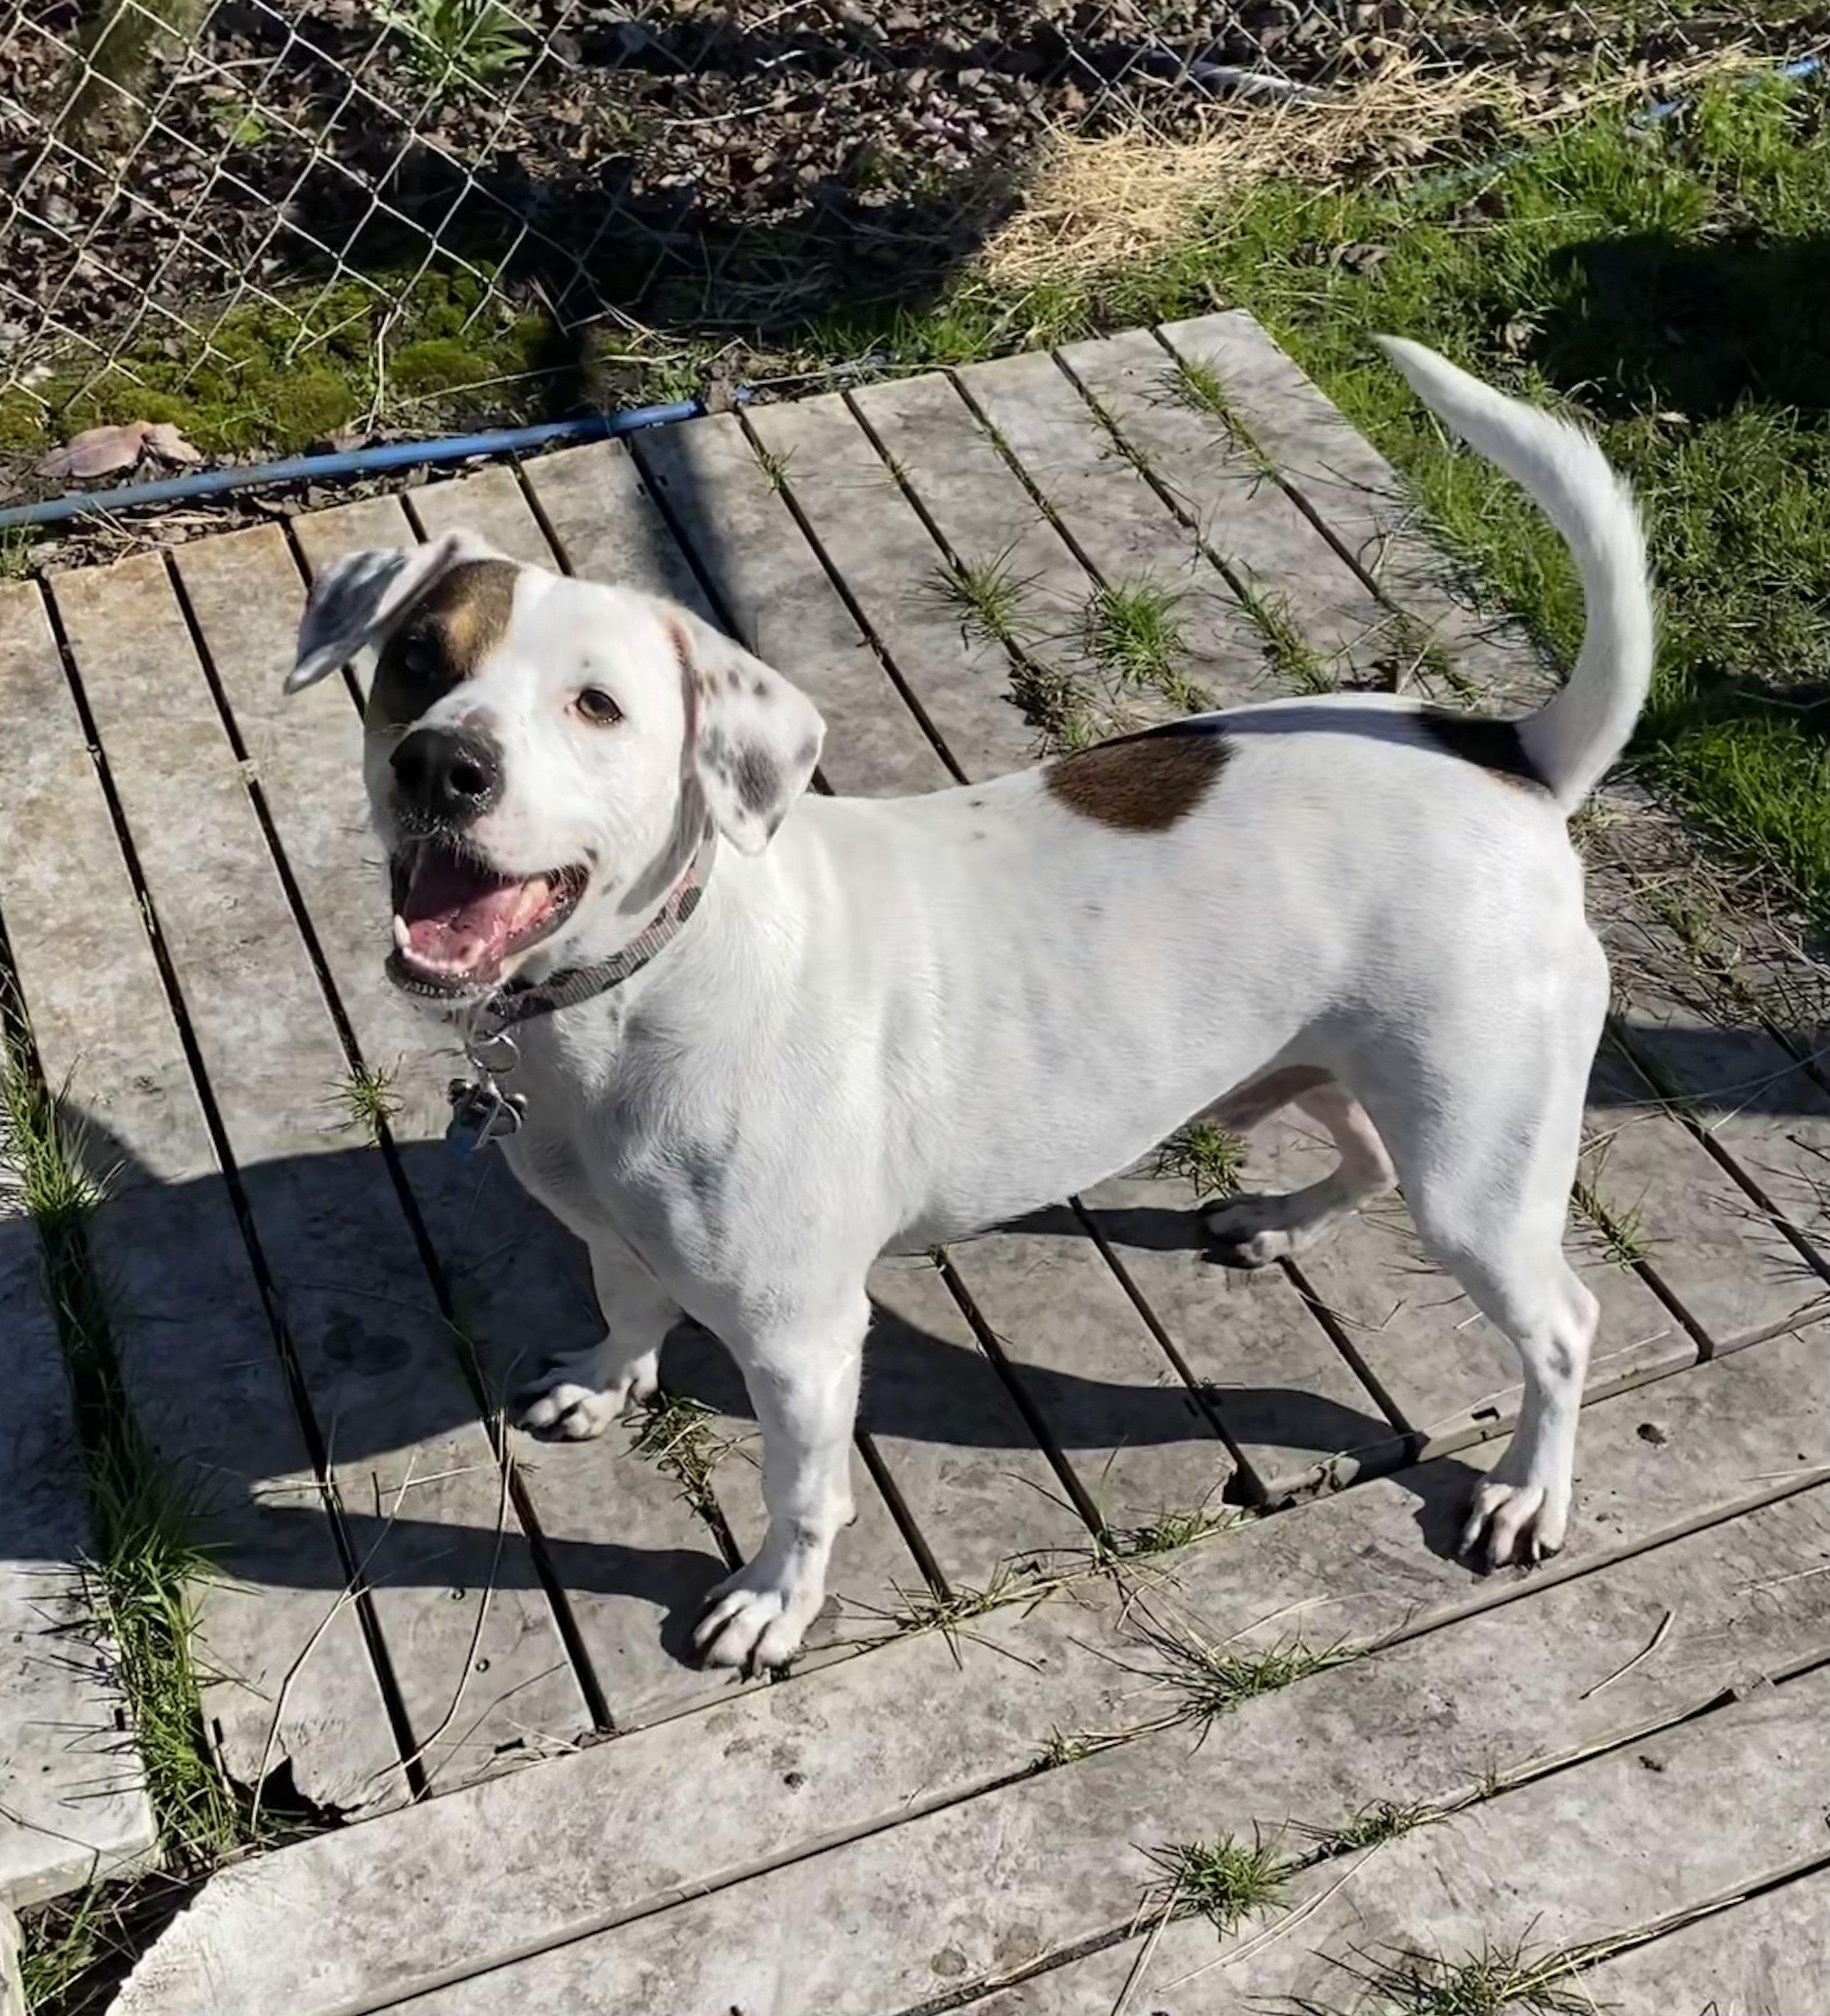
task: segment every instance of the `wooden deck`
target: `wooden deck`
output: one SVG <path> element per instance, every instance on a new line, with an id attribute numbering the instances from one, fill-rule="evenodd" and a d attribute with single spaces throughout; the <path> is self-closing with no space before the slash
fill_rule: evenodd
<path id="1" fill-rule="evenodd" d="M 121 2010 L 847 2011 L 1214 2010 L 1269 1995 L 1351 2004 L 1375 1949 L 1650 1940 L 1594 1975 L 1630 2013 L 1696 2003 L 1797 2016 L 1825 1979 L 1830 1476 L 1830 1103 L 1823 1066 L 1763 1026 L 1725 1027 L 1647 956 L 1659 935 L 1601 851 L 1595 900 L 1627 985 L 1595 1075 L 1573 1247 L 1602 1306 L 1571 1548 L 1536 1576 L 1472 1577 L 1448 1549 L 1469 1478 L 1499 1449 L 1517 1405 L 1512 1350 L 1421 1258 L 1400 1208 L 1368 1211 L 1318 1253 L 1246 1279 L 1206 1261 L 1188 1176 L 1154 1165 L 929 1262 L 882 1267 L 850 1529 L 813 1656 L 786 1683 L 744 1686 L 681 1662 L 695 1600 L 761 1532 L 753 1423 L 722 1352 L 691 1332 L 669 1344 L 663 1410 L 586 1447 L 544 1447 L 503 1424 L 499 1399 L 537 1362 L 596 1334 L 584 1258 L 494 1161 L 448 1154 L 438 1037 L 383 981 L 384 894 L 365 825 L 354 687 L 280 697 L 310 574 L 343 552 L 471 526 L 512 556 L 678 596 L 804 684 L 829 722 L 824 787 L 877 796 L 1000 773 L 1043 746 L 1012 694 L 1070 676 L 1101 724 L 1172 702 L 1113 685 L 1091 642 L 1093 598 L 1148 581 L 1179 598 L 1181 702 L 1265 699 L 1298 682 L 1408 681 L 1446 700 L 1526 704 L 1544 676 L 1516 633 L 1472 607 L 1388 469 L 1247 318 L 1229 315 L 635 436 L 0 591 L 0 921 L 39 1057 L 113 1185 L 88 1232 L 128 1399 L 223 1570 L 198 1591 L 210 1738 L 238 1784 L 360 1823 L 228 1872 L 147 1956 Z M 24 1903 L 146 1859 L 155 1834 L 98 1648 L 72 1654 L 82 1514 L 74 1439 L 29 1221 L 0 1218 L 0 1316 L 12 1431 L 0 1440 L 0 1893 Z M 1297 1861 L 1278 1906 L 1218 1933 L 1150 1851 L 1258 1831 Z M 1020 594 L 1006 642 L 963 619 L 946 570 L 998 568 Z M 1369 1849 L 1337 1837 L 1375 1802 L 1458 1811 Z M 1301 1647 L 1300 1682 L 1232 1705 L 1252 1648 Z M 379 1150 L 352 1121 L 349 1087 L 382 1073 L 396 1102 Z M 1255 1144 L 1254 1172 L 1287 1181 L 1320 1153 L 1293 1129 Z M 1230 425 L 1178 391 L 1178 358 L 1217 375 Z M 1147 1550 L 1239 1509 L 1271 1512 L 1170 1553 Z M 1196 1748 L 1200 1687 L 1229 1708 Z M 1096 1538 L 1133 1557 L 1085 1575 Z"/>

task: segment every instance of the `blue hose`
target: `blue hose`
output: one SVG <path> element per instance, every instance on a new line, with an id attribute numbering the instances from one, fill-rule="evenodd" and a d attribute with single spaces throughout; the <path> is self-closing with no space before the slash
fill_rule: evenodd
<path id="1" fill-rule="evenodd" d="M 196 499 L 257 486 L 363 473 L 519 452 L 563 442 L 583 442 L 617 436 L 643 428 L 695 417 L 703 410 L 699 401 L 690 399 L 609 413 L 594 413 L 570 419 L 421 442 L 386 444 L 359 449 L 297 457 L 249 467 L 231 466 L 85 493 L 72 493 L 0 511 L 0 531 L 58 523 L 79 516 Z"/>

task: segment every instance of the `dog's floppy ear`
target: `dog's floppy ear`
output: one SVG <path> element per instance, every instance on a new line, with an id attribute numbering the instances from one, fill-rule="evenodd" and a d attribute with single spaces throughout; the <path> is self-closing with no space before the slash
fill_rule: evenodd
<path id="1" fill-rule="evenodd" d="M 460 561 L 501 556 L 469 531 L 454 531 L 419 547 L 361 550 L 344 556 L 317 574 L 299 629 L 294 666 L 285 680 L 284 690 L 289 696 L 307 687 L 354 658 L 358 651 L 405 616 L 443 574 Z"/>
<path id="2" fill-rule="evenodd" d="M 811 778 L 823 743 L 825 722 L 807 696 L 760 660 L 688 611 L 677 608 L 668 610 L 681 668 L 691 765 L 719 832 L 745 854 L 760 854 Z"/>

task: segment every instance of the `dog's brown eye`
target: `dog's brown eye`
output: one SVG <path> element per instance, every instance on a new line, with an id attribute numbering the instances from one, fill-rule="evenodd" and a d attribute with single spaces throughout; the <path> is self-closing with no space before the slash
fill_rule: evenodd
<path id="1" fill-rule="evenodd" d="M 580 718 L 593 725 L 613 725 L 622 718 L 621 711 L 609 696 L 599 689 L 587 688 L 581 690 L 577 697 L 574 704 Z"/>

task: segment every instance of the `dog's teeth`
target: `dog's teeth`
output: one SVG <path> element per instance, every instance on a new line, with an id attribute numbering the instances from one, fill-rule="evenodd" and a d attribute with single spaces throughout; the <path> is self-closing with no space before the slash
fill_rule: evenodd
<path id="1" fill-rule="evenodd" d="M 397 948 L 404 952 L 410 952 L 412 946 L 411 935 L 408 928 L 401 917 L 397 913 L 392 919 L 393 937 Z"/>

